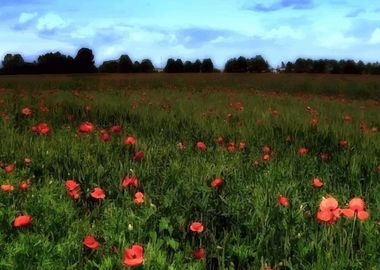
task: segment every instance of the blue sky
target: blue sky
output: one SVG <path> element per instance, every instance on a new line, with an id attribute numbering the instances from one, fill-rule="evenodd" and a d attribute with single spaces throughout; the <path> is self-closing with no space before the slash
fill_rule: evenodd
<path id="1" fill-rule="evenodd" d="M 105 60 L 115 59 L 126 52 L 134 61 L 149 57 L 157 67 L 169 57 L 191 60 L 211 57 L 217 66 L 222 67 L 227 59 L 241 55 L 249 57 L 261 53 L 274 67 L 283 61 L 294 60 L 298 57 L 348 59 L 369 61 L 380 61 L 380 2 L 376 0 L 269 0 L 265 1 L 247 0 L 115 0 L 84 0 L 80 1 L 58 0 L 0 0 L 0 58 L 7 53 L 21 52 L 25 59 L 33 60 L 40 54 L 51 51 L 59 51 L 73 56 L 80 47 L 89 47 L 93 49 L 97 65 Z"/>

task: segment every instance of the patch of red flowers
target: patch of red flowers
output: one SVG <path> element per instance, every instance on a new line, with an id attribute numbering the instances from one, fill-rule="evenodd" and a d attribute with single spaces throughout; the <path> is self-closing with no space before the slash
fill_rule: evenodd
<path id="1" fill-rule="evenodd" d="M 205 143 L 201 141 L 200 141 L 196 143 L 196 148 L 200 151 L 202 152 L 206 150 L 207 147 Z"/>
<path id="2" fill-rule="evenodd" d="M 143 152 L 140 150 L 138 150 L 134 153 L 133 160 L 140 161 L 144 160 L 145 156 Z"/>
<path id="3" fill-rule="evenodd" d="M 141 192 L 136 192 L 134 196 L 134 203 L 137 204 L 143 204 L 144 202 L 144 194 Z"/>
<path id="4" fill-rule="evenodd" d="M 339 208 L 338 201 L 334 198 L 331 196 L 322 199 L 319 206 L 319 210 L 317 213 L 317 219 L 318 221 L 330 224 L 334 223 L 340 216 L 341 212 L 341 209 Z"/>
<path id="5" fill-rule="evenodd" d="M 368 218 L 369 217 L 369 213 L 366 211 L 365 210 L 365 203 L 363 199 L 361 198 L 356 197 L 356 198 L 351 199 L 348 205 L 348 208 L 344 209 L 342 209 L 342 214 L 346 217 L 351 218 L 356 216 L 359 220 L 364 220 Z"/>
<path id="6" fill-rule="evenodd" d="M 90 122 L 86 121 L 86 122 L 81 123 L 78 129 L 78 132 L 81 133 L 88 134 L 93 132 L 95 128 L 93 124 Z"/>
<path id="7" fill-rule="evenodd" d="M 21 110 L 23 111 L 21 111 L 24 116 L 31 116 L 32 114 L 32 110 L 30 108 L 26 107 Z"/>
<path id="8" fill-rule="evenodd" d="M 37 133 L 39 133 L 41 135 L 47 135 L 51 133 L 51 129 L 49 125 L 47 123 L 43 122 L 41 123 L 39 123 L 31 128 L 32 132 Z"/>
<path id="9" fill-rule="evenodd" d="M 21 215 L 19 216 L 14 219 L 13 226 L 17 228 L 18 227 L 23 227 L 27 226 L 31 223 L 32 219 L 32 217 L 28 215 Z"/>
<path id="10" fill-rule="evenodd" d="M 67 192 L 68 196 L 75 200 L 79 199 L 80 195 L 80 184 L 73 180 L 67 180 L 65 184 L 66 188 L 67 188 Z"/>
<path id="11" fill-rule="evenodd" d="M 1 190 L 5 192 L 12 192 L 14 189 L 13 185 L 9 184 L 5 184 L 1 185 Z"/>
<path id="12" fill-rule="evenodd" d="M 135 145 L 137 140 L 136 138 L 130 136 L 130 137 L 125 138 L 124 143 L 126 145 Z"/>
<path id="13" fill-rule="evenodd" d="M 112 133 L 121 133 L 123 130 L 121 126 L 119 125 L 115 125 L 111 127 L 110 127 L 109 131 Z"/>
<path id="14" fill-rule="evenodd" d="M 305 147 L 300 147 L 298 150 L 298 154 L 302 155 L 306 155 L 309 151 L 309 149 Z"/>
<path id="15" fill-rule="evenodd" d="M 313 178 L 312 183 L 313 186 L 319 188 L 321 188 L 324 184 L 322 180 L 318 178 Z"/>
<path id="16" fill-rule="evenodd" d="M 193 232 L 199 233 L 203 232 L 204 228 L 204 225 L 202 223 L 198 222 L 193 222 L 190 226 L 190 230 Z"/>
<path id="17" fill-rule="evenodd" d="M 218 188 L 222 187 L 223 182 L 221 178 L 218 178 L 214 179 L 211 183 L 211 187 Z"/>
<path id="18" fill-rule="evenodd" d="M 90 196 L 95 199 L 100 200 L 105 198 L 105 194 L 103 190 L 104 189 L 102 189 L 99 187 L 95 187 L 93 191 L 93 192 L 90 193 Z"/>
<path id="19" fill-rule="evenodd" d="M 122 181 L 122 185 L 124 188 L 128 188 L 132 186 L 136 188 L 138 187 L 138 180 L 136 176 L 128 177 L 130 176 L 125 176 L 125 177 Z"/>
<path id="20" fill-rule="evenodd" d="M 7 173 L 12 173 L 14 170 L 15 164 L 13 163 L 14 164 L 10 164 L 8 165 L 4 168 Z"/>
<path id="21" fill-rule="evenodd" d="M 125 250 L 124 254 L 124 258 L 123 262 L 126 266 L 130 267 L 134 267 L 142 265 L 144 261 L 143 252 L 143 247 L 135 244 L 130 248 Z"/>
<path id="22" fill-rule="evenodd" d="M 100 244 L 95 238 L 95 237 L 91 235 L 87 235 L 84 239 L 83 241 L 83 245 L 90 249 L 95 250 L 99 248 Z"/>
<path id="23" fill-rule="evenodd" d="M 289 205 L 289 201 L 285 196 L 281 195 L 280 194 L 277 198 L 278 201 L 280 205 L 285 206 L 283 207 L 288 207 Z"/>
<path id="24" fill-rule="evenodd" d="M 196 249 L 192 252 L 193 257 L 198 260 L 200 260 L 204 258 L 206 254 L 206 252 L 204 248 L 201 247 Z"/>

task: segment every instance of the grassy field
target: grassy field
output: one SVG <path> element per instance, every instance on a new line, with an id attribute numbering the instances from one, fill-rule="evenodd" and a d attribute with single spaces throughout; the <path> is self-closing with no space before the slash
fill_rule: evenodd
<path id="1" fill-rule="evenodd" d="M 130 266 L 136 269 L 380 269 L 380 132 L 380 78 L 373 76 L 205 74 L 201 75 L 114 75 L 0 76 L 0 166 L 0 269 L 126 269 Z M 136 251 L 133 245 L 141 246 L 143 250 Z"/>

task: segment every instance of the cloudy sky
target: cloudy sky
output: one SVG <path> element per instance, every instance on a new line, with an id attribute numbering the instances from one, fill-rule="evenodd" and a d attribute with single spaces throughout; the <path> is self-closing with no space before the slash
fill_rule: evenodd
<path id="1" fill-rule="evenodd" d="M 149 57 L 157 67 L 169 57 L 179 57 L 184 60 L 211 57 L 217 66 L 222 67 L 227 59 L 241 55 L 247 56 L 263 55 L 274 67 L 283 61 L 294 60 L 299 57 L 344 59 L 348 58 L 367 61 L 380 61 L 380 2 L 376 0 L 247 0 L 116 0 L 109 1 L 99 0 L 83 0 L 79 1 L 59 0 L 0 0 L 0 59 L 6 54 L 19 52 L 28 60 L 34 60 L 39 54 L 56 50 L 73 56 L 80 47 L 88 47 L 93 49 L 97 65 L 105 60 L 114 59 L 127 52 L 134 61 Z"/>

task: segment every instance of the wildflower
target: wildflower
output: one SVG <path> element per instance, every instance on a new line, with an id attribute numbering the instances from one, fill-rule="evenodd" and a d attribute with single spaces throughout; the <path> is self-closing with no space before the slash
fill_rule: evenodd
<path id="1" fill-rule="evenodd" d="M 41 135 L 46 135 L 50 134 L 51 130 L 51 129 L 47 123 L 42 122 L 40 123 L 39 123 L 35 126 L 32 127 L 32 132 L 36 132 L 40 134 Z"/>
<path id="2" fill-rule="evenodd" d="M 136 188 L 138 187 L 138 180 L 136 176 L 131 176 L 133 177 L 126 176 L 122 181 L 122 185 L 124 188 L 128 188 L 128 187 L 132 186 Z"/>
<path id="3" fill-rule="evenodd" d="M 223 146 L 224 142 L 224 138 L 222 136 L 218 136 L 220 137 L 217 137 L 216 142 L 219 146 Z"/>
<path id="4" fill-rule="evenodd" d="M 101 131 L 100 129 L 100 135 L 101 139 L 105 142 L 110 141 L 110 139 L 111 139 L 109 134 L 108 134 L 106 130 L 102 129 Z"/>
<path id="5" fill-rule="evenodd" d="M 79 189 L 80 185 L 81 184 L 79 184 L 74 180 L 67 180 L 65 183 L 66 187 L 69 191 L 73 191 L 74 190 Z"/>
<path id="6" fill-rule="evenodd" d="M 140 150 L 137 150 L 134 155 L 133 160 L 139 161 L 143 160 L 145 156 L 144 157 L 144 153 Z"/>
<path id="7" fill-rule="evenodd" d="M 143 247 L 139 245 L 134 245 L 130 248 L 125 250 L 124 255 L 124 264 L 129 267 L 133 267 L 142 265 L 144 260 L 143 253 Z"/>
<path id="8" fill-rule="evenodd" d="M 136 192 L 134 196 L 134 203 L 136 204 L 140 204 L 144 203 L 144 194 L 141 192 Z"/>
<path id="9" fill-rule="evenodd" d="M 317 214 L 317 220 L 328 223 L 330 224 L 335 222 L 340 216 L 341 212 L 341 210 L 338 206 L 338 201 L 334 198 L 330 196 L 330 197 L 325 198 L 324 197 L 320 203 L 319 210 Z"/>
<path id="10" fill-rule="evenodd" d="M 298 150 L 298 154 L 302 155 L 306 155 L 309 151 L 308 148 L 304 147 L 300 147 Z"/>
<path id="11" fill-rule="evenodd" d="M 21 110 L 23 111 L 21 111 L 24 116 L 28 116 L 32 115 L 32 110 L 30 108 L 26 107 Z"/>
<path id="12" fill-rule="evenodd" d="M 285 207 L 288 207 L 289 205 L 289 201 L 285 196 L 281 195 L 280 194 L 277 198 L 277 199 L 280 204 L 281 205 Z"/>
<path id="13" fill-rule="evenodd" d="M 227 145 L 227 150 L 230 154 L 231 153 L 235 152 L 235 142 L 229 142 Z"/>
<path id="14" fill-rule="evenodd" d="M 218 178 L 214 179 L 211 183 L 211 187 L 218 188 L 222 186 L 223 182 L 221 178 Z"/>
<path id="15" fill-rule="evenodd" d="M 1 185 L 1 190 L 5 192 L 12 192 L 14 189 L 13 185 L 9 184 L 5 184 Z"/>
<path id="16" fill-rule="evenodd" d="M 90 193 L 91 197 L 98 200 L 103 199 L 105 198 L 105 194 L 103 190 L 101 188 L 97 187 L 95 187 L 93 191 L 93 192 Z"/>
<path id="17" fill-rule="evenodd" d="M 14 227 L 22 227 L 26 226 L 30 224 L 32 220 L 32 217 L 28 215 L 21 215 L 15 218 L 13 223 Z"/>
<path id="18" fill-rule="evenodd" d="M 14 168 L 15 164 L 13 163 L 14 164 L 10 164 L 5 167 L 5 171 L 8 173 L 12 173 L 14 170 Z"/>
<path id="19" fill-rule="evenodd" d="M 196 146 L 198 150 L 202 152 L 206 150 L 206 148 L 207 148 L 205 143 L 200 141 L 198 142 L 197 142 Z"/>
<path id="20" fill-rule="evenodd" d="M 339 144 L 341 147 L 342 148 L 347 148 L 348 144 L 348 141 L 346 140 L 340 140 Z"/>
<path id="21" fill-rule="evenodd" d="M 368 218 L 369 217 L 369 213 L 366 211 L 365 210 L 365 203 L 363 199 L 357 197 L 350 200 L 349 204 L 347 209 L 342 209 L 342 214 L 347 217 L 350 218 L 357 216 L 359 220 L 364 220 Z"/>
<path id="22" fill-rule="evenodd" d="M 24 158 L 24 164 L 26 164 L 27 165 L 32 163 L 32 159 L 30 158 Z"/>
<path id="23" fill-rule="evenodd" d="M 315 178 L 312 180 L 312 184 L 314 187 L 321 188 L 324 184 L 319 178 Z"/>
<path id="24" fill-rule="evenodd" d="M 327 161 L 329 158 L 329 154 L 326 152 L 322 152 L 320 155 L 322 160 L 325 161 Z"/>
<path id="25" fill-rule="evenodd" d="M 242 150 L 240 151 L 245 150 L 246 146 L 246 142 L 242 141 L 239 143 L 239 149 Z"/>
<path id="26" fill-rule="evenodd" d="M 347 122 L 351 122 L 352 120 L 352 116 L 348 115 L 344 115 L 343 118 L 344 121 Z"/>
<path id="27" fill-rule="evenodd" d="M 113 126 L 108 130 L 112 133 L 118 133 L 122 132 L 122 127 L 119 125 L 115 125 Z"/>
<path id="28" fill-rule="evenodd" d="M 87 235 L 84 239 L 83 241 L 83 245 L 90 249 L 94 250 L 98 249 L 98 248 L 100 245 L 98 241 L 91 235 Z"/>
<path id="29" fill-rule="evenodd" d="M 86 121 L 86 122 L 81 123 L 78 129 L 78 132 L 81 133 L 85 133 L 87 134 L 93 132 L 95 128 L 93 124 L 90 122 Z"/>
<path id="30" fill-rule="evenodd" d="M 136 138 L 132 137 L 127 137 L 126 139 L 125 137 L 124 144 L 127 145 L 135 145 L 136 141 L 137 141 Z"/>
<path id="31" fill-rule="evenodd" d="M 200 247 L 200 248 L 195 249 L 192 253 L 193 257 L 198 260 L 200 260 L 204 258 L 206 254 L 205 249 Z"/>
<path id="32" fill-rule="evenodd" d="M 194 232 L 199 233 L 203 232 L 204 228 L 203 224 L 199 222 L 193 222 L 190 226 L 190 230 Z"/>
<path id="33" fill-rule="evenodd" d="M 309 120 L 309 125 L 312 126 L 316 126 L 318 122 L 319 121 L 315 118 L 313 118 Z"/>
<path id="34" fill-rule="evenodd" d="M 18 185 L 20 186 L 18 186 L 20 190 L 26 190 L 28 189 L 30 184 L 30 180 L 25 180 L 27 181 L 23 181 Z"/>
<path id="35" fill-rule="evenodd" d="M 265 154 L 262 156 L 262 160 L 265 161 L 269 161 L 270 159 L 270 155 L 269 154 Z"/>
<path id="36" fill-rule="evenodd" d="M 270 146 L 266 145 L 264 145 L 262 149 L 263 154 L 268 154 L 269 155 L 271 151 L 271 150 Z"/>

